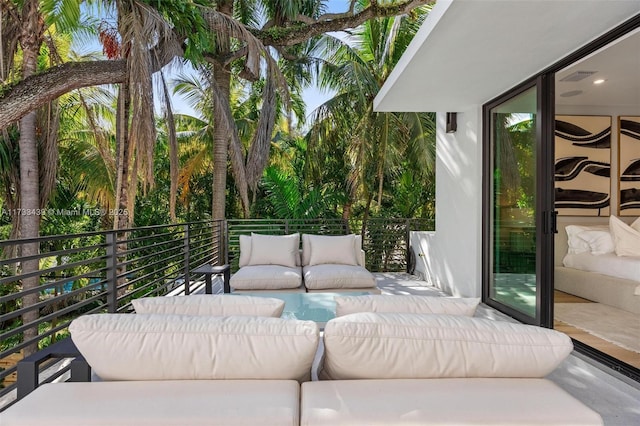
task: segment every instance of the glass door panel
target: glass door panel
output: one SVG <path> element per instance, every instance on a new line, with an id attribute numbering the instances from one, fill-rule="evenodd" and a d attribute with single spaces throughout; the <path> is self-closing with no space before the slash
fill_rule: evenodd
<path id="1" fill-rule="evenodd" d="M 518 317 L 524 315 L 531 323 L 536 323 L 539 291 L 537 290 L 536 267 L 536 218 L 537 190 L 536 186 L 537 156 L 537 88 L 534 86 L 498 105 L 490 109 L 490 135 L 492 163 L 491 203 L 492 207 L 490 228 L 491 250 L 488 297 L 504 307 L 506 312 Z"/>

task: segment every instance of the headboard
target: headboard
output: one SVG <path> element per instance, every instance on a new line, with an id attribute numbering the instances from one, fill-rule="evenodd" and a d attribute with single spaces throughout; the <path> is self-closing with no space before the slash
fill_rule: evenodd
<path id="1" fill-rule="evenodd" d="M 558 232 L 554 238 L 554 266 L 563 266 L 562 260 L 567 253 L 568 247 L 568 237 L 565 228 L 566 224 L 560 225 L 559 223 L 558 228 Z"/>

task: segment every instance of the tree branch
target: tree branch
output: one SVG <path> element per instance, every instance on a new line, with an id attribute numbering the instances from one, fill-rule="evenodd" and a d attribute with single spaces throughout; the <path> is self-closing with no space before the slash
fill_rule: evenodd
<path id="1" fill-rule="evenodd" d="M 126 73 L 126 59 L 112 61 L 107 60 L 84 62 L 72 62 L 50 68 L 45 72 L 31 76 L 19 82 L 0 97 L 0 129 L 4 128 L 40 106 L 55 99 L 64 94 L 79 88 L 104 84 L 125 82 Z"/>
<path id="2" fill-rule="evenodd" d="M 328 32 L 340 31 L 350 28 L 355 28 L 370 19 L 395 16 L 407 14 L 417 7 L 434 4 L 436 0 L 405 0 L 394 4 L 386 5 L 381 5 L 374 1 L 372 4 L 359 12 L 355 13 L 351 4 L 349 12 L 333 14 L 326 14 L 314 20 L 308 17 L 298 17 L 297 25 L 285 27 L 273 27 L 253 31 L 254 35 L 261 40 L 264 45 L 277 46 L 291 46 Z"/>

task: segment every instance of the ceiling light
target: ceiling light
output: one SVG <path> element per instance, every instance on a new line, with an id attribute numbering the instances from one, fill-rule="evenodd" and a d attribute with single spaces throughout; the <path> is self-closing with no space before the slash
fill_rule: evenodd
<path id="1" fill-rule="evenodd" d="M 607 80 L 603 79 L 598 79 L 594 81 L 593 84 L 594 84 L 598 85 L 603 83 Z"/>

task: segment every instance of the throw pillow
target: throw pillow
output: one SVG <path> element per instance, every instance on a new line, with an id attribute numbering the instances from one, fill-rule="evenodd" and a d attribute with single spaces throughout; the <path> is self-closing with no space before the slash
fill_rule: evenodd
<path id="1" fill-rule="evenodd" d="M 611 232 L 614 238 L 615 246 L 615 251 L 618 256 L 640 256 L 640 232 L 622 221 L 613 215 L 610 218 L 610 226 Z"/>
<path id="2" fill-rule="evenodd" d="M 282 236 L 265 235 L 252 233 L 251 240 L 251 252 L 248 265 L 279 265 L 294 268 L 296 267 L 299 247 L 299 233 Z"/>
<path id="3" fill-rule="evenodd" d="M 579 238 L 579 234 L 585 231 L 594 230 L 605 230 L 608 228 L 605 226 L 594 226 L 572 225 L 567 225 L 565 228 L 568 238 L 568 254 L 577 254 L 587 252 L 589 252 L 591 249 L 588 242 L 583 239 Z"/>
<path id="4" fill-rule="evenodd" d="M 615 252 L 615 245 L 610 230 L 588 230 L 579 233 L 577 237 L 587 242 L 591 253 L 595 255 L 599 255 Z"/>
<path id="5" fill-rule="evenodd" d="M 324 264 L 340 264 L 358 266 L 355 250 L 355 234 L 340 236 L 327 236 L 309 235 L 310 250 L 309 266 Z"/>

